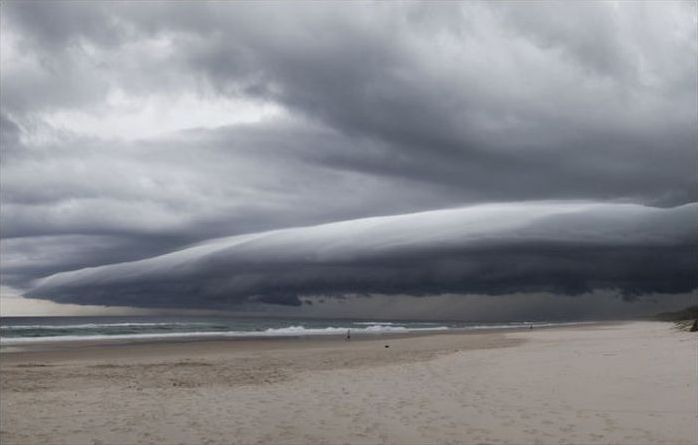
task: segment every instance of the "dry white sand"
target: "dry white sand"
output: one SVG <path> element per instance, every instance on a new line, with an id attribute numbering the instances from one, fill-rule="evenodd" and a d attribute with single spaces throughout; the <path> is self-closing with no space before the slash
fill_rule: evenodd
<path id="1" fill-rule="evenodd" d="M 635 322 L 631 323 L 524 331 L 390 338 L 346 342 L 336 339 L 269 341 L 231 341 L 103 346 L 95 345 L 52 352 L 2 353 L 1 359 L 0 441 L 4 444 L 160 443 L 423 444 L 427 443 L 656 444 L 698 444 L 698 335 L 674 330 L 671 323 Z"/>

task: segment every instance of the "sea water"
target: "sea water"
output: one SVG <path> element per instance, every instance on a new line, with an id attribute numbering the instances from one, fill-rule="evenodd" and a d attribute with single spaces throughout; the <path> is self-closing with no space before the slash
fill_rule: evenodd
<path id="1" fill-rule="evenodd" d="M 0 319 L 0 345 L 12 345 L 58 341 L 101 340 L 119 340 L 236 337 L 279 337 L 321 335 L 346 335 L 349 330 L 353 334 L 379 334 L 481 329 L 512 328 L 557 325 L 566 323 L 519 322 L 499 323 L 489 323 L 422 321 L 380 321 L 360 320 L 268 318 L 150 316 L 110 317 L 4 317 Z"/>

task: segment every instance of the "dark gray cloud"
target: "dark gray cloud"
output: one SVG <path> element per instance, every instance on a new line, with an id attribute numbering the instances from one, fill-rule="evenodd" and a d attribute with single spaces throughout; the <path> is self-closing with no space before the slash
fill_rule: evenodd
<path id="1" fill-rule="evenodd" d="M 696 302 L 697 293 L 673 294 L 650 294 L 631 300 L 625 299 L 614 290 L 571 295 L 529 292 L 498 295 L 458 294 L 433 295 L 428 298 L 408 295 L 384 295 L 372 294 L 370 299 L 359 295 L 340 299 L 316 298 L 304 300 L 315 302 L 301 307 L 285 306 L 265 306 L 267 311 L 292 317 L 304 314 L 315 317 L 373 318 L 378 319 L 457 320 L 479 322 L 524 321 L 630 319 L 688 307 Z"/>
<path id="2" fill-rule="evenodd" d="M 78 2 L 9 2 L 3 3 L 0 26 L 2 48 L 1 173 L 3 283 L 25 289 L 32 279 L 58 272 L 152 257 L 212 238 L 381 215 L 393 215 L 482 203 L 584 200 L 671 208 L 698 201 L 698 139 L 696 6 L 693 2 L 641 3 L 538 2 L 524 7 L 515 2 L 377 3 Z M 327 263 L 330 278 L 324 285 L 311 278 L 296 290 L 287 282 L 256 290 L 258 301 L 296 302 L 297 293 L 435 293 L 453 291 L 485 294 L 544 288 L 570 293 L 614 286 L 626 293 L 673 291 L 666 279 L 677 266 L 676 293 L 689 288 L 685 262 L 695 245 L 643 251 L 640 240 L 631 248 L 613 242 L 577 250 L 566 243 L 569 265 L 549 260 L 557 245 L 531 244 L 520 250 L 495 245 L 478 254 L 477 266 L 489 271 L 499 264 L 527 264 L 520 279 L 483 274 L 479 280 L 463 280 L 458 271 L 476 267 L 446 247 L 414 253 L 410 267 L 426 271 L 397 287 L 402 268 L 391 254 L 371 266 L 386 273 L 373 276 L 354 264 L 347 269 Z M 316 276 L 322 267 L 294 264 L 287 273 Z M 32 255 L 45 241 L 52 255 Z M 162 305 L 156 298 L 131 304 Z M 619 276 L 618 264 L 627 264 L 627 275 Z M 234 303 L 250 295 L 234 291 Z M 203 280 L 191 278 L 190 286 L 199 289 Z M 434 267 L 421 268 L 418 258 Z"/>
<path id="3" fill-rule="evenodd" d="M 393 294 L 428 295 L 448 293 L 509 294 L 518 292 L 587 293 L 597 289 L 613 289 L 627 296 L 652 293 L 688 293 L 698 285 L 694 264 L 698 238 L 694 230 L 698 207 L 695 203 L 669 210 L 630 205 L 587 203 L 541 203 L 487 205 L 379 218 L 360 219 L 303 228 L 288 229 L 224 238 L 145 260 L 65 272 L 40 280 L 30 295 L 64 302 L 90 304 L 108 299 L 114 305 L 180 307 L 229 307 L 252 301 L 300 306 L 299 296 L 331 296 L 347 294 Z"/>

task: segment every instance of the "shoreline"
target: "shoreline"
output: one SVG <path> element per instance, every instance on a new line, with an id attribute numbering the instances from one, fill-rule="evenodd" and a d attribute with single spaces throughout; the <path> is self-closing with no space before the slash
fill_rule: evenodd
<path id="1" fill-rule="evenodd" d="M 267 348 L 271 345 L 282 345 L 286 347 L 307 347 L 313 343 L 324 344 L 336 342 L 346 342 L 343 334 L 336 333 L 328 334 L 272 335 L 227 335 L 223 333 L 218 335 L 187 336 L 189 335 L 156 336 L 145 338 L 123 338 L 111 339 L 106 336 L 100 339 L 72 339 L 68 341 L 48 339 L 43 341 L 39 338 L 33 338 L 25 343 L 6 344 L 0 343 L 0 356 L 5 358 L 14 357 L 21 360 L 16 354 L 28 354 L 40 352 L 62 352 L 80 351 L 86 355 L 92 348 L 124 348 L 125 353 L 130 346 L 167 345 L 186 345 L 191 344 L 204 346 L 208 343 L 225 344 L 232 347 L 249 342 L 260 348 Z M 353 331 L 351 341 L 365 342 L 429 336 L 452 335 L 464 335 L 489 333 L 529 331 L 530 327 L 518 326 L 507 327 L 498 326 L 494 327 L 457 328 L 396 332 L 382 332 L 370 333 Z M 534 330 L 571 328 L 586 326 L 598 326 L 622 324 L 631 321 L 583 321 L 581 322 L 561 322 L 535 326 Z"/>
<path id="2" fill-rule="evenodd" d="M 11 364 L 24 362 L 28 360 L 57 361 L 87 360 L 110 357 L 116 354 L 123 357 L 136 357 L 155 352 L 159 355 L 204 355 L 212 353 L 234 353 L 257 351 L 282 351 L 327 348 L 350 348 L 357 345 L 376 345 L 382 347 L 388 342 L 398 342 L 435 337 L 462 336 L 478 336 L 516 331 L 513 329 L 492 329 L 485 332 L 473 330 L 370 334 L 353 334 L 349 342 L 339 335 L 319 335 L 268 337 L 190 338 L 176 339 L 155 339 L 124 341 L 115 340 L 56 342 L 39 343 L 20 347 L 25 349 L 12 351 L 4 350 L 0 352 L 0 364 L 4 363 Z M 525 331 L 529 329 L 517 329 L 517 331 Z"/>

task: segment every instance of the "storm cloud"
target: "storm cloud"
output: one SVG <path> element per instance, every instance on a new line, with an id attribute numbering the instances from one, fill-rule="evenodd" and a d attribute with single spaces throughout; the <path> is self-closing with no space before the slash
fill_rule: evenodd
<path id="1" fill-rule="evenodd" d="M 112 304 L 132 306 L 203 307 L 256 301 L 300 306 L 299 296 L 324 296 L 371 293 L 421 295 L 451 293 L 502 294 L 520 292 L 586 293 L 599 289 L 614 289 L 626 295 L 687 292 L 696 287 L 694 256 L 698 240 L 695 230 L 698 205 L 693 204 L 671 209 L 591 203 L 528 203 L 488 205 L 386 217 L 370 218 L 299 228 L 279 230 L 218 239 L 168 254 L 144 260 L 61 273 L 41 280 L 29 295 L 49 297 L 57 301 L 91 304 L 108 298 Z"/>
<path id="2" fill-rule="evenodd" d="M 486 295 L 541 291 L 572 294 L 610 288 L 625 296 L 694 291 L 696 273 L 689 260 L 698 250 L 687 226 L 695 227 L 698 196 L 697 14 L 695 2 L 531 2 L 294 3 L 290 2 L 5 2 L 0 15 L 0 123 L 1 283 L 40 298 L 91 304 L 217 307 L 259 302 L 298 304 L 302 295 L 340 296 L 346 293 L 426 296 L 445 292 Z M 364 229 L 369 221 L 381 221 L 378 229 Z"/>

